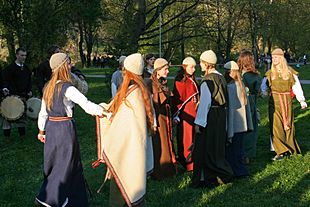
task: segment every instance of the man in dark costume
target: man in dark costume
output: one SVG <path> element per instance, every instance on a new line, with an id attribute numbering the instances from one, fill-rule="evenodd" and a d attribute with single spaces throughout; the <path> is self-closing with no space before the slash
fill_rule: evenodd
<path id="1" fill-rule="evenodd" d="M 2 71 L 3 85 L 3 89 L 2 89 L 4 96 L 13 95 L 19 96 L 24 102 L 27 99 L 32 96 L 31 85 L 31 72 L 25 63 L 26 58 L 27 54 L 26 50 L 22 48 L 18 48 L 16 51 L 16 60 Z M 26 118 L 24 114 L 20 119 L 14 121 L 14 122 L 9 121 L 5 120 L 3 122 L 3 131 L 5 137 L 9 137 L 11 132 L 12 124 L 13 123 L 18 127 L 20 137 L 25 137 Z"/>

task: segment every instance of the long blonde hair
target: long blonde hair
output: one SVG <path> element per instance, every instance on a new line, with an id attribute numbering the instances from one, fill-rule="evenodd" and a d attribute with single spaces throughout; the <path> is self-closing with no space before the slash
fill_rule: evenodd
<path id="1" fill-rule="evenodd" d="M 235 81 L 237 81 L 239 85 L 239 87 L 241 91 L 242 96 L 244 105 L 247 105 L 247 96 L 245 88 L 242 81 L 240 72 L 237 70 L 230 70 L 229 76 Z"/>
<path id="2" fill-rule="evenodd" d="M 59 68 L 52 72 L 51 78 L 44 88 L 43 99 L 45 102 L 48 110 L 50 111 L 52 107 L 55 90 L 57 90 L 57 96 L 60 93 L 63 83 L 67 82 L 72 83 L 71 78 L 70 68 L 68 63 L 66 60 L 65 63 L 59 67 Z M 58 84 L 57 81 L 60 81 Z"/>
<path id="3" fill-rule="evenodd" d="M 153 130 L 154 120 L 153 116 L 153 112 L 151 104 L 150 96 L 149 92 L 146 87 L 144 81 L 141 76 L 135 74 L 125 69 L 124 74 L 124 79 L 122 84 L 120 88 L 114 98 L 114 100 L 112 104 L 108 110 L 114 114 L 117 113 L 118 109 L 124 100 L 126 105 L 126 97 L 128 89 L 131 84 L 132 83 L 136 84 L 141 91 L 144 102 L 147 119 L 147 122 L 149 129 Z"/>
<path id="4" fill-rule="evenodd" d="M 276 67 L 280 68 L 281 72 L 280 75 L 278 71 L 272 63 L 271 67 L 271 79 L 273 80 L 277 77 L 282 77 L 283 80 L 288 80 L 291 72 L 290 73 L 289 67 L 286 60 L 283 55 L 278 55 L 279 58 L 280 56 L 280 62 L 278 66 Z"/>

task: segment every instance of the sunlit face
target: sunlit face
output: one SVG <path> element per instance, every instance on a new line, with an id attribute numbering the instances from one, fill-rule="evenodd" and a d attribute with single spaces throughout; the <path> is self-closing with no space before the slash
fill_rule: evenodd
<path id="1" fill-rule="evenodd" d="M 272 55 L 272 62 L 274 66 L 275 66 L 279 65 L 280 61 L 280 58 L 282 58 L 278 55 Z"/>
<path id="2" fill-rule="evenodd" d="M 24 64 L 26 59 L 27 53 L 28 52 L 23 51 L 19 51 L 16 55 L 16 62 L 18 62 L 20 64 Z"/>
<path id="3" fill-rule="evenodd" d="M 157 71 L 157 78 L 161 78 L 162 77 L 166 78 L 168 76 L 169 70 L 169 66 L 167 65 L 165 66 L 161 69 Z"/>
<path id="4" fill-rule="evenodd" d="M 148 66 L 153 67 L 154 67 L 154 63 L 156 58 L 154 57 L 152 57 L 146 61 Z"/>
<path id="5" fill-rule="evenodd" d="M 195 65 L 189 64 L 187 65 L 185 65 L 185 70 L 187 74 L 192 75 L 193 75 L 193 74 L 195 71 Z"/>

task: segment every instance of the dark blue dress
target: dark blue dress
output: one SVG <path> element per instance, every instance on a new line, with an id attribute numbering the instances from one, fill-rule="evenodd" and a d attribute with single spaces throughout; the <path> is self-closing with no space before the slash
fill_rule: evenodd
<path id="1" fill-rule="evenodd" d="M 46 123 L 46 138 L 44 148 L 44 180 L 39 193 L 36 198 L 38 202 L 39 202 L 45 206 L 50 206 L 54 207 L 63 206 L 86 207 L 88 206 L 88 202 L 80 155 L 79 143 L 78 143 L 74 119 L 61 121 L 52 121 L 48 119 Z M 50 111 L 47 110 L 49 117 L 66 117 L 67 115 L 65 110 L 65 106 L 63 102 L 64 98 L 64 94 L 66 90 L 72 84 L 64 83 L 60 92 L 59 96 L 56 95 L 57 89 L 55 91 L 53 105 Z"/>

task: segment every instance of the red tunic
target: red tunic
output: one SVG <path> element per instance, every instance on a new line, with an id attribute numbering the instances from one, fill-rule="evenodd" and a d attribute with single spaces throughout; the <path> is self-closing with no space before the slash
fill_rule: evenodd
<path id="1" fill-rule="evenodd" d="M 192 144 L 194 133 L 194 122 L 196 115 L 196 111 L 198 100 L 199 93 L 197 84 L 191 77 L 186 77 L 185 80 L 178 78 L 176 78 L 173 91 L 173 100 L 172 100 L 174 108 L 174 114 L 179 113 L 180 122 L 177 125 L 177 141 L 178 157 L 178 161 L 189 171 L 193 171 L 193 164 L 191 159 L 185 161 L 190 152 L 189 148 Z"/>

